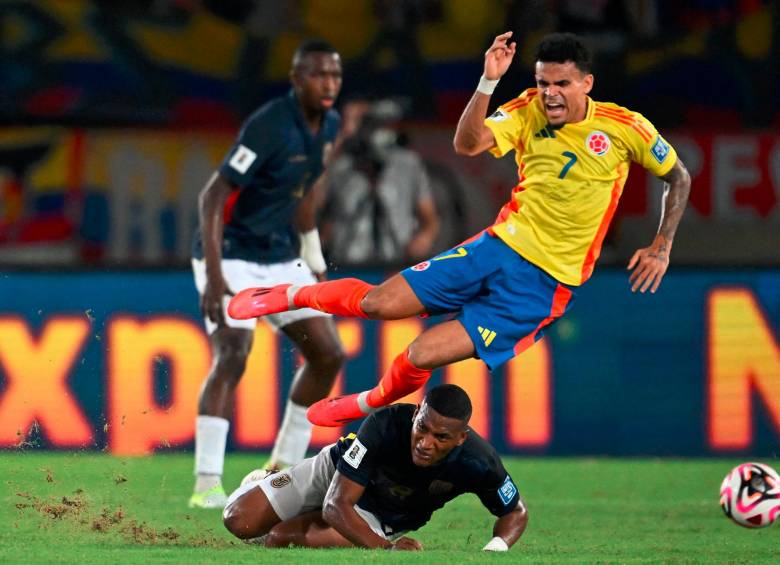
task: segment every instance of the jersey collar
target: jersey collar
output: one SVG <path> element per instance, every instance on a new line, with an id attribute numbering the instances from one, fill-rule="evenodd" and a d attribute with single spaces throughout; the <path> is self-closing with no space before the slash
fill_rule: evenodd
<path id="1" fill-rule="evenodd" d="M 313 140 L 324 137 L 327 125 L 329 113 L 333 111 L 332 109 L 324 110 L 321 117 L 320 126 L 316 135 L 312 134 L 304 115 L 303 110 L 293 88 L 290 88 L 287 96 L 287 100 L 292 110 L 296 122 L 300 129 L 306 133 L 308 139 Z"/>
<path id="2" fill-rule="evenodd" d="M 576 122 L 571 123 L 565 125 L 583 125 L 589 122 L 593 118 L 595 110 L 595 103 L 590 97 L 586 95 L 586 103 L 587 105 L 586 110 L 586 114 L 583 120 Z"/>
<path id="3" fill-rule="evenodd" d="M 595 110 L 595 102 L 588 96 L 586 96 L 587 100 L 587 107 L 585 119 L 581 123 L 588 122 L 593 119 L 594 114 Z"/>

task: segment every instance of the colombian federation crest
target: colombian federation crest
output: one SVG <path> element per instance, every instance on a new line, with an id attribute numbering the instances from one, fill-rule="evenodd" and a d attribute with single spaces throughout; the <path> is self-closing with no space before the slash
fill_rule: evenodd
<path id="1" fill-rule="evenodd" d="M 611 141 L 607 134 L 597 130 L 590 133 L 586 139 L 585 145 L 591 153 L 597 156 L 603 156 L 608 152 L 611 146 Z"/>

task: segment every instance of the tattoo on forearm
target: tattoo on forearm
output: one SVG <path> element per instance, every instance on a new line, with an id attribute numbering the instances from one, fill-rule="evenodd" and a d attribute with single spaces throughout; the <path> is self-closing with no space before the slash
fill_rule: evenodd
<path id="1" fill-rule="evenodd" d="M 659 235 L 663 236 L 668 242 L 672 241 L 678 225 L 681 219 L 687 203 L 690 190 L 690 175 L 679 157 L 672 169 L 662 178 L 665 182 L 663 199 L 664 203 L 659 231 Z"/>

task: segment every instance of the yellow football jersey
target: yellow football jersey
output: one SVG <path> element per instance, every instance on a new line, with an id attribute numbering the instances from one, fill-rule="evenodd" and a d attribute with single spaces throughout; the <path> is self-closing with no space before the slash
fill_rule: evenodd
<path id="1" fill-rule="evenodd" d="M 569 123 L 556 129 L 549 125 L 537 89 L 525 90 L 518 98 L 504 104 L 484 122 L 493 131 L 497 145 L 490 151 L 498 158 L 515 149 L 519 182 L 491 230 L 518 253 L 563 283 L 577 285 L 584 283 L 590 276 L 626 180 L 631 160 L 658 176 L 664 176 L 677 160 L 677 153 L 659 134 L 652 124 L 640 114 L 611 103 L 596 102 L 588 98 L 586 117 L 581 122 Z"/>

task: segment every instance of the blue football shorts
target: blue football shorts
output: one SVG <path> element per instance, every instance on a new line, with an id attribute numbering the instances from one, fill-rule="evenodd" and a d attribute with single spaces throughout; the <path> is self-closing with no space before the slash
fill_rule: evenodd
<path id="1" fill-rule="evenodd" d="M 402 271 L 402 275 L 430 315 L 458 312 L 456 319 L 463 325 L 475 346 L 477 357 L 483 360 L 491 371 L 520 353 L 542 337 L 547 329 L 566 312 L 573 302 L 577 287 L 561 283 L 540 268 L 525 259 L 497 237 L 484 232 L 481 236 Z"/>

